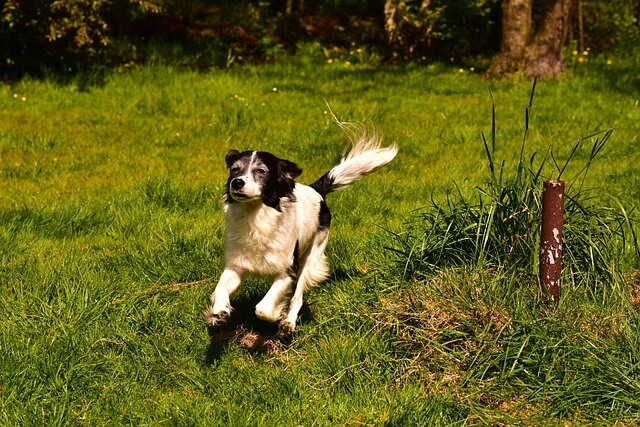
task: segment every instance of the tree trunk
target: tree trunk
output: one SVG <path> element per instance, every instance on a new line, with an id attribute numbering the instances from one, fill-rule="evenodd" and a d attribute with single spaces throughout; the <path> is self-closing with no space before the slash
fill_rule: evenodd
<path id="1" fill-rule="evenodd" d="M 403 0 L 385 0 L 384 9 L 384 26 L 387 44 L 392 57 L 396 58 L 404 53 L 405 49 L 405 40 L 403 36 L 403 25 L 402 21 L 403 9 L 407 6 Z"/>
<path id="2" fill-rule="evenodd" d="M 502 39 L 499 53 L 494 57 L 487 73 L 493 77 L 497 77 L 520 72 L 529 78 L 538 78 L 555 77 L 564 73 L 563 56 L 563 49 L 569 30 L 570 19 L 575 0 L 553 0 L 549 2 L 549 6 L 545 11 L 535 33 L 531 35 L 532 19 L 532 0 L 502 0 Z"/>
<path id="3" fill-rule="evenodd" d="M 494 57 L 487 73 L 493 77 L 497 77 L 516 72 L 524 67 L 524 55 L 531 31 L 532 4 L 533 0 L 503 0 L 501 7 L 502 11 L 502 16 L 501 20 L 502 30 L 500 49 L 499 53 Z"/>
<path id="4" fill-rule="evenodd" d="M 524 73 L 527 78 L 538 78 L 555 77 L 564 73 L 563 54 L 563 50 L 570 26 L 570 19 L 574 4 L 574 0 L 555 0 L 545 12 L 539 29 L 534 36 L 531 42 L 526 48 L 524 56 Z"/>
<path id="5" fill-rule="evenodd" d="M 418 8 L 404 0 L 385 0 L 384 5 L 384 26 L 388 50 L 390 54 L 391 59 L 407 59 L 411 57 L 416 49 L 420 47 L 420 40 L 416 38 L 416 34 L 430 34 L 431 30 L 431 25 L 426 21 L 427 11 L 431 4 L 431 0 L 423 0 Z"/>

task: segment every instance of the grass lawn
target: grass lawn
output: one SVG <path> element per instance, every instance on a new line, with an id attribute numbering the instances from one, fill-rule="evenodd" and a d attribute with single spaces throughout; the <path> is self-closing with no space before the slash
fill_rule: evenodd
<path id="1" fill-rule="evenodd" d="M 637 257 L 622 256 L 622 275 L 612 282 L 575 283 L 566 279 L 561 303 L 556 309 L 543 303 L 534 283 L 507 272 L 473 268 L 444 269 L 418 278 L 404 276 L 391 250 L 395 237 L 429 205 L 457 191 L 472 197 L 490 176 L 480 132 L 491 133 L 491 95 L 496 103 L 496 156 L 512 165 L 519 155 L 531 82 L 492 82 L 467 70 L 438 65 L 383 69 L 288 59 L 276 64 L 200 72 L 152 65 L 110 75 L 98 86 L 29 79 L 0 87 L 0 318 L 0 425 L 294 425 L 609 424 L 632 425 L 640 422 L 640 286 Z M 392 164 L 349 189 L 327 198 L 334 217 L 328 251 L 333 277 L 307 295 L 301 320 L 291 344 L 250 345 L 256 333 L 245 333 L 242 340 L 210 341 L 201 313 L 220 273 L 224 233 L 219 201 L 226 179 L 224 155 L 229 148 L 266 150 L 296 162 L 304 171 L 299 181 L 310 184 L 337 162 L 347 141 L 330 118 L 325 100 L 340 119 L 374 124 L 387 140 L 399 143 L 400 153 Z M 633 70 L 601 61 L 570 69 L 567 79 L 538 83 L 526 149 L 528 155 L 552 150 L 558 163 L 569 157 L 578 140 L 597 131 L 616 129 L 590 169 L 583 186 L 594 189 L 592 203 L 630 212 L 640 203 L 640 89 Z M 249 279 L 234 300 L 234 322 L 268 333 L 270 328 L 253 317 L 253 307 L 269 284 Z M 576 176 L 590 155 L 592 137 L 577 149 L 565 176 Z M 551 166 L 542 175 L 554 177 Z"/>

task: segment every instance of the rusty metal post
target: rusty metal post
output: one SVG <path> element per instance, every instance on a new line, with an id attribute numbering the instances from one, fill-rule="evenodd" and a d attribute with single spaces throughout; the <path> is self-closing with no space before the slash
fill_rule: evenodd
<path id="1" fill-rule="evenodd" d="M 556 304 L 559 299 L 559 287 L 562 270 L 562 243 L 563 223 L 564 201 L 564 182 L 559 180 L 548 180 L 544 182 L 542 200 L 542 222 L 540 244 L 539 277 L 540 282 L 543 292 L 551 298 Z"/>

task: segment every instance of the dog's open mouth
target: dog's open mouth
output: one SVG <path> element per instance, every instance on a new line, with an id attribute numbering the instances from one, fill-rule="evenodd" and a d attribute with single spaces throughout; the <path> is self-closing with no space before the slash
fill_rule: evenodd
<path id="1" fill-rule="evenodd" d="M 246 199 L 249 197 L 245 194 L 241 192 L 233 191 L 231 193 L 232 198 L 233 198 L 239 201 L 242 200 Z"/>

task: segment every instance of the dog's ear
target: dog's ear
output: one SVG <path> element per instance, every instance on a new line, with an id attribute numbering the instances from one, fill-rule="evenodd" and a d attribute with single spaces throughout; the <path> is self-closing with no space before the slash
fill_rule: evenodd
<path id="1" fill-rule="evenodd" d="M 236 150 L 232 150 L 234 149 L 228 151 L 225 157 L 227 168 L 230 168 L 233 163 L 238 159 L 240 153 Z"/>
<path id="2" fill-rule="evenodd" d="M 262 199 L 265 204 L 279 211 L 281 210 L 280 205 L 280 199 L 287 196 L 291 201 L 295 201 L 293 191 L 296 185 L 294 179 L 298 177 L 303 172 L 295 163 L 282 159 L 275 158 L 277 167 L 277 169 L 271 174 L 270 183 L 264 190 Z"/>
<path id="3" fill-rule="evenodd" d="M 302 171 L 296 164 L 290 161 L 282 159 L 279 159 L 279 167 L 281 172 L 285 175 L 291 179 L 295 179 L 301 175 Z"/>

